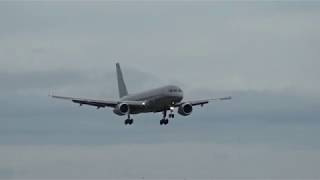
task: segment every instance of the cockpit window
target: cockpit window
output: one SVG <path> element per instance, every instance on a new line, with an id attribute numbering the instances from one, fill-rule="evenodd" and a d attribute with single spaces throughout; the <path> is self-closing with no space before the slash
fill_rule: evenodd
<path id="1" fill-rule="evenodd" d="M 180 89 L 169 89 L 168 91 L 172 93 L 175 92 L 182 92 L 182 90 Z"/>

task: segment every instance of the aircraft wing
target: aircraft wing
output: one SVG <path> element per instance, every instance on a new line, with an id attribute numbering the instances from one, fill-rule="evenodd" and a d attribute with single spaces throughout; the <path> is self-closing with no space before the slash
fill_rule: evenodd
<path id="1" fill-rule="evenodd" d="M 94 106 L 98 108 L 112 107 L 112 108 L 116 107 L 119 103 L 125 103 L 129 105 L 130 106 L 145 106 L 145 102 L 143 101 L 122 101 L 104 100 L 98 100 L 90 99 L 78 98 L 59 96 L 51 95 L 52 98 L 62 99 L 65 100 L 69 100 L 75 103 L 77 103 L 81 105 L 85 105 Z"/>
<path id="2" fill-rule="evenodd" d="M 199 100 L 193 100 L 189 101 L 181 102 L 177 104 L 176 103 L 176 107 L 182 105 L 180 104 L 189 103 L 193 106 L 201 105 L 202 107 L 204 104 L 208 104 L 211 101 L 219 101 L 230 100 L 233 98 L 230 96 L 226 97 L 220 98 L 207 99 Z"/>

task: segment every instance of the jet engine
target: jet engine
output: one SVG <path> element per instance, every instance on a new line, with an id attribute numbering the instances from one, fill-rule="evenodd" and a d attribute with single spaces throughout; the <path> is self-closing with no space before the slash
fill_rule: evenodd
<path id="1" fill-rule="evenodd" d="M 118 115 L 121 116 L 126 115 L 129 111 L 129 105 L 124 103 L 120 103 L 122 104 L 118 104 L 114 109 L 113 112 Z"/>
<path id="2" fill-rule="evenodd" d="M 193 109 L 192 105 L 189 103 L 185 103 L 181 105 L 180 105 L 178 109 L 178 113 L 183 116 L 187 116 L 191 114 Z"/>

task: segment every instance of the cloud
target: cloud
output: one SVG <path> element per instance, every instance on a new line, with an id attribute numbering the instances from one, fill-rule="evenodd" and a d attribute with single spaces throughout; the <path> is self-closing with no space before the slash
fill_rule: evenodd
<path id="1" fill-rule="evenodd" d="M 319 12 L 313 3 L 285 3 L 197 3 L 173 4 L 159 3 L 159 6 L 147 3 L 136 4 L 100 3 L 66 3 L 32 3 L 21 6 L 5 3 L 12 11 L 1 11 L 4 17 L 11 17 L 15 11 L 13 21 L 3 20 L 4 26 L 10 30 L 2 29 L 1 54 L 0 69 L 12 72 L 48 70 L 57 69 L 94 71 L 107 72 L 113 70 L 114 61 L 122 61 L 123 65 L 137 69 L 143 69 L 148 73 L 158 74 L 161 80 L 180 81 L 184 84 L 189 84 L 190 88 L 208 87 L 217 90 L 259 90 L 288 91 L 319 97 L 319 88 L 316 84 L 318 73 L 317 67 L 319 54 L 316 47 L 318 47 Z M 28 25 L 20 23 L 23 19 Z M 34 50 L 41 49 L 41 53 Z"/>
<path id="2" fill-rule="evenodd" d="M 92 107 L 84 106 L 80 107 L 72 102 L 56 100 L 45 96 L 19 96 L 10 101 L 10 97 L 3 99 L 10 103 L 0 105 L 1 119 L 0 124 L 0 144 L 64 144 L 99 145 L 135 143 L 196 142 L 253 143 L 257 143 L 299 145 L 318 149 L 320 145 L 316 138 L 318 134 L 319 118 L 318 108 L 320 104 L 315 100 L 297 96 L 265 92 L 249 92 L 233 92 L 234 100 L 222 102 L 218 101 L 213 102 L 203 108 L 195 107 L 192 115 L 187 117 L 178 116 L 170 122 L 170 126 L 165 128 L 158 125 L 162 114 L 146 114 L 133 116 L 135 123 L 133 127 L 124 128 L 123 122 L 125 118 L 114 115 L 109 108 L 98 110 Z M 189 97 L 203 95 L 208 98 L 214 94 L 220 97 L 218 93 L 210 91 L 196 91 L 187 95 Z"/>
<path id="3" fill-rule="evenodd" d="M 236 2 L 192 3 L 135 3 L 83 2 L 13 3 L 1 2 L 0 11 L 0 93 L 0 176 L 23 178 L 102 178 L 106 177 L 121 178 L 238 178 L 320 178 L 315 168 L 319 166 L 319 110 L 319 42 L 320 14 L 318 3 L 289 2 L 253 3 Z M 184 117 L 177 116 L 167 128 L 159 126 L 160 114 L 147 114 L 134 116 L 135 126 L 124 128 L 123 117 L 114 116 L 109 108 L 97 110 L 91 107 L 79 107 L 75 104 L 47 98 L 48 93 L 89 98 L 114 99 L 118 97 L 114 63 L 120 61 L 130 93 L 168 84 L 177 84 L 184 89 L 186 99 L 207 98 L 232 95 L 234 100 L 227 102 L 214 102 L 202 108 L 195 108 L 192 116 Z"/>
<path id="4" fill-rule="evenodd" d="M 1 72 L 0 75 L 0 81 L 3 82 L 2 85 L 2 90 L 4 90 L 16 92 L 20 90 L 21 91 L 29 89 L 51 89 L 54 87 L 58 87 L 65 86 L 69 84 L 77 84 L 83 81 L 85 81 L 86 78 L 81 73 L 69 71 L 65 71 L 61 70 L 62 71 L 43 71 L 25 72 L 17 73 Z"/>
<path id="5" fill-rule="evenodd" d="M 319 178 L 320 174 L 317 170 L 320 161 L 319 158 L 319 150 L 302 149 L 296 150 L 280 146 L 276 147 L 261 145 L 244 145 L 230 144 L 182 143 L 174 144 L 167 143 L 163 144 L 134 144 L 107 146 L 1 146 L 0 150 L 2 155 L 6 153 L 6 156 L 2 156 L 0 167 L 10 169 L 14 173 L 12 177 L 19 178 L 139 178 L 143 177 L 148 178 L 221 178 Z"/>

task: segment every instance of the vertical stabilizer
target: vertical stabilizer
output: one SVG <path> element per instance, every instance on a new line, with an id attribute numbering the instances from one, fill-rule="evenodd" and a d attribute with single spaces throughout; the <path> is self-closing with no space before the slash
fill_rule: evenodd
<path id="1" fill-rule="evenodd" d="M 120 65 L 119 63 L 116 63 L 117 79 L 118 82 L 119 96 L 121 98 L 129 94 L 128 93 L 123 77 L 123 76 Z"/>

